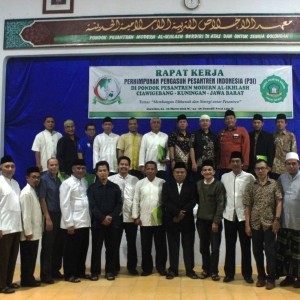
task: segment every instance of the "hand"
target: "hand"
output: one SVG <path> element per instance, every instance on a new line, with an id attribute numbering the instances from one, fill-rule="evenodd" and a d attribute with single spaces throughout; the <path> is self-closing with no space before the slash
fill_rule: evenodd
<path id="1" fill-rule="evenodd" d="M 142 221 L 138 218 L 134 220 L 134 224 L 137 225 L 142 225 Z"/>
<path id="2" fill-rule="evenodd" d="M 245 227 L 245 231 L 246 235 L 250 237 L 251 235 L 252 237 L 252 233 L 250 225 L 246 225 Z"/>
<path id="3" fill-rule="evenodd" d="M 102 220 L 102 224 L 106 226 L 110 225 L 112 221 L 112 217 L 108 215 L 107 215 L 103 221 Z"/>
<path id="4" fill-rule="evenodd" d="M 51 232 L 53 229 L 53 224 L 51 219 L 49 218 L 48 218 L 44 221 L 46 221 L 46 230 L 47 232 Z"/>
<path id="5" fill-rule="evenodd" d="M 193 172 L 197 172 L 198 171 L 198 167 L 196 163 L 192 163 L 192 170 Z"/>
<path id="6" fill-rule="evenodd" d="M 181 210 L 178 215 L 177 218 L 178 216 L 179 221 L 180 221 L 185 217 L 186 211 L 182 210 Z"/>
<path id="7" fill-rule="evenodd" d="M 43 170 L 42 166 L 43 165 L 39 164 L 35 166 L 38 167 L 41 173 Z"/>
<path id="8" fill-rule="evenodd" d="M 75 234 L 75 230 L 74 226 L 69 227 L 67 229 L 67 233 L 71 235 Z"/>
<path id="9" fill-rule="evenodd" d="M 218 224 L 214 223 L 212 223 L 212 232 L 213 232 L 217 233 L 218 231 Z"/>
<path id="10" fill-rule="evenodd" d="M 0 239 L 2 239 L 3 235 L 2 230 L 0 230 Z"/>
<path id="11" fill-rule="evenodd" d="M 33 234 L 25 236 L 26 240 L 31 240 L 33 238 Z"/>
<path id="12" fill-rule="evenodd" d="M 273 224 L 272 225 L 272 232 L 276 234 L 277 234 L 278 230 L 279 232 L 280 224 L 278 220 L 274 220 Z"/>

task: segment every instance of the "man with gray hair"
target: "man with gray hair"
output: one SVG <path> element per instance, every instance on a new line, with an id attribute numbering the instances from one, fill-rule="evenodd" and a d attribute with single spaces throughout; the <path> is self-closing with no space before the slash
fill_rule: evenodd
<path id="1" fill-rule="evenodd" d="M 288 152 L 285 161 L 286 172 L 280 176 L 278 181 L 282 188 L 283 194 L 283 209 L 281 219 L 281 227 L 278 233 L 277 240 L 277 276 L 287 276 L 280 284 L 280 286 L 289 286 L 291 285 L 295 288 L 300 288 L 300 200 L 300 182 L 299 159 L 298 153 L 293 152 Z"/>
<path id="2" fill-rule="evenodd" d="M 144 174 L 145 164 L 148 161 L 154 161 L 157 165 L 157 177 L 164 179 L 166 175 L 167 164 L 169 161 L 169 155 L 167 150 L 168 144 L 167 146 L 168 140 L 168 135 L 160 131 L 161 125 L 161 119 L 158 117 L 153 117 L 150 121 L 151 131 L 145 134 L 142 138 L 140 150 L 139 155 L 139 165 L 140 169 Z"/>
<path id="3" fill-rule="evenodd" d="M 212 160 L 216 166 L 218 161 L 216 161 L 217 157 L 218 147 L 219 144 L 217 135 L 210 130 L 211 122 L 210 116 L 206 114 L 202 114 L 199 120 L 200 129 L 192 133 L 191 140 L 190 156 L 192 165 L 193 176 L 196 181 L 203 178 L 201 174 L 201 170 L 202 162 L 206 160 Z"/>
<path id="4" fill-rule="evenodd" d="M 75 125 L 73 121 L 69 119 L 64 122 L 64 130 L 66 134 L 60 139 L 59 140 L 57 144 L 57 158 L 59 162 L 59 169 L 61 173 L 63 176 L 66 174 L 70 176 L 72 173 L 72 166 L 73 162 L 77 159 L 77 147 L 79 139 L 79 138 L 75 136 Z"/>

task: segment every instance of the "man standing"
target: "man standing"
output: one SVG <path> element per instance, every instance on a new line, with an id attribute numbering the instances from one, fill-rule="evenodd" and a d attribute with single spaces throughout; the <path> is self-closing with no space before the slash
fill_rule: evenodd
<path id="1" fill-rule="evenodd" d="M 120 216 L 120 227 L 118 239 L 118 245 L 117 249 L 120 249 L 121 239 L 122 241 L 123 230 L 125 230 L 127 243 L 127 266 L 128 272 L 132 275 L 138 275 L 138 271 L 136 270 L 137 264 L 137 255 L 136 242 L 137 232 L 138 226 L 133 222 L 132 215 L 132 207 L 135 188 L 136 183 L 138 182 L 138 178 L 129 174 L 131 160 L 126 156 L 122 156 L 118 158 L 118 174 L 108 177 L 108 179 L 118 185 L 121 191 L 123 204 L 122 212 Z M 120 261 L 119 250 L 117 254 L 116 265 L 116 271 L 120 271 Z"/>
<path id="2" fill-rule="evenodd" d="M 201 168 L 203 160 L 212 160 L 217 166 L 217 157 L 219 145 L 218 137 L 210 130 L 211 122 L 211 118 L 205 114 L 200 117 L 199 121 L 200 129 L 192 133 L 190 154 L 192 166 L 193 176 L 196 181 L 203 178 L 201 175 Z"/>
<path id="3" fill-rule="evenodd" d="M 166 175 L 167 164 L 169 161 L 169 157 L 167 149 L 168 135 L 160 131 L 161 125 L 161 118 L 155 117 L 150 120 L 151 131 L 145 134 L 142 139 L 141 144 L 139 155 L 139 166 L 143 174 L 145 171 L 145 163 L 148 161 L 154 161 L 157 165 L 157 171 L 158 171 L 156 176 L 163 179 Z"/>
<path id="4" fill-rule="evenodd" d="M 177 125 L 178 129 L 170 134 L 168 138 L 169 156 L 170 156 L 171 166 L 173 169 L 176 162 L 181 162 L 185 163 L 187 169 L 189 168 L 190 164 L 190 151 L 191 133 L 187 132 L 187 128 L 188 124 L 186 116 L 183 114 L 177 117 Z"/>
<path id="5" fill-rule="evenodd" d="M 140 225 L 142 253 L 142 271 L 141 276 L 146 276 L 151 275 L 153 270 L 152 247 L 152 241 L 154 237 L 156 253 L 156 268 L 160 275 L 165 276 L 166 274 L 166 262 L 167 258 L 166 239 L 166 235 L 164 227 L 162 224 L 162 186 L 165 181 L 163 179 L 156 177 L 157 171 L 157 164 L 153 161 L 149 161 L 145 163 L 145 171 L 146 177 L 138 182 L 136 185 L 133 204 L 132 217 L 136 225 Z"/>
<path id="6" fill-rule="evenodd" d="M 97 179 L 95 183 L 90 186 L 88 193 L 89 204 L 92 217 L 92 244 L 91 267 L 91 280 L 94 281 L 98 280 L 101 272 L 101 254 L 103 243 L 105 241 L 106 253 L 105 276 L 106 280 L 114 280 L 116 273 L 116 258 L 119 250 L 118 245 L 118 237 L 120 229 L 120 215 L 122 207 L 121 191 L 118 185 L 108 180 L 109 170 L 109 164 L 105 161 L 99 161 L 96 165 L 96 173 Z"/>
<path id="7" fill-rule="evenodd" d="M 250 152 L 249 167 L 248 171 L 252 174 L 255 174 L 254 169 L 255 162 L 259 159 L 263 159 L 267 161 L 271 168 L 273 163 L 275 152 L 274 140 L 273 135 L 263 130 L 262 131 L 264 123 L 262 115 L 258 114 L 254 114 L 252 123 L 253 131 L 249 133 L 250 139 Z"/>
<path id="8" fill-rule="evenodd" d="M 77 148 L 78 156 L 79 159 L 84 159 L 86 163 L 86 169 L 87 173 L 92 174 L 93 172 L 93 145 L 94 139 L 96 132 L 96 127 L 94 123 L 87 123 L 85 126 L 85 136 L 79 139 Z"/>
<path id="9" fill-rule="evenodd" d="M 220 147 L 220 154 L 219 152 L 220 160 L 220 164 L 219 166 L 221 170 L 221 174 L 223 174 L 231 171 L 230 156 L 233 151 L 237 151 L 242 153 L 243 161 L 244 159 L 243 168 L 245 170 L 247 170 L 249 166 L 250 144 L 249 134 L 248 134 L 247 130 L 243 127 L 236 126 L 236 120 L 235 114 L 232 110 L 228 110 L 225 112 L 225 116 L 224 120 L 226 125 L 226 128 L 220 131 L 219 135 Z"/>
<path id="10" fill-rule="evenodd" d="M 86 278 L 85 271 L 85 264 L 89 242 L 89 229 L 91 222 L 90 223 L 89 207 L 87 195 L 87 183 L 85 179 L 86 167 L 84 160 L 80 159 L 77 159 L 73 161 L 71 177 L 63 182 L 60 187 L 60 204 L 62 216 L 61 221 L 61 228 L 65 229 L 66 236 L 64 253 L 63 258 L 64 272 L 65 280 L 74 283 L 80 282 L 80 278 Z"/>
<path id="11" fill-rule="evenodd" d="M 281 221 L 281 226 L 277 238 L 277 276 L 287 276 L 280 284 L 280 286 L 287 286 L 291 285 L 295 288 L 300 288 L 300 217 L 299 219 L 300 211 L 300 182 L 299 159 L 298 153 L 291 152 L 286 155 L 285 165 L 287 172 L 283 174 L 279 177 L 279 183 L 282 187 L 283 193 L 283 209 Z"/>
<path id="12" fill-rule="evenodd" d="M 98 161 L 107 161 L 110 167 L 111 176 L 112 175 L 117 173 L 117 143 L 120 136 L 112 132 L 113 127 L 113 120 L 109 117 L 105 117 L 102 123 L 103 133 L 96 136 L 94 140 L 93 151 L 93 165 L 95 166 Z"/>
<path id="13" fill-rule="evenodd" d="M 35 152 L 36 165 L 42 173 L 47 171 L 47 163 L 48 159 L 52 157 L 56 157 L 56 153 L 58 140 L 63 136 L 54 130 L 55 124 L 54 116 L 47 116 L 44 121 L 45 130 L 37 134 L 34 140 L 31 150 Z"/>
<path id="14" fill-rule="evenodd" d="M 280 219 L 282 207 L 282 195 L 279 187 L 276 181 L 267 177 L 270 169 L 266 161 L 258 159 L 255 165 L 255 170 L 257 178 L 255 181 L 248 184 L 245 190 L 243 202 L 246 208 L 245 214 L 246 220 L 245 229 L 248 236 L 252 236 L 253 252 L 256 262 L 258 275 L 258 279 L 256 283 L 256 287 L 261 287 L 266 286 L 266 289 L 270 290 L 275 288 L 276 270 L 276 247 L 275 249 L 276 235 L 280 226 Z M 264 251 L 266 257 L 267 269 L 265 272 L 264 261 Z"/>
<path id="15" fill-rule="evenodd" d="M 131 169 L 129 172 L 130 174 L 139 178 L 140 179 L 144 176 L 142 175 L 139 169 L 139 153 L 142 137 L 142 135 L 138 133 L 138 124 L 137 119 L 132 117 L 133 118 L 130 118 L 128 122 L 128 126 L 129 132 L 121 135 L 118 141 L 117 147 L 118 157 L 124 156 L 128 157 L 131 161 Z"/>
<path id="16" fill-rule="evenodd" d="M 0 258 L 0 293 L 9 294 L 14 293 L 15 289 L 19 287 L 19 284 L 13 283 L 14 271 L 19 249 L 20 233 L 22 231 L 21 210 L 19 196 L 20 198 L 20 190 L 19 185 L 13 178 L 15 171 L 15 164 L 13 158 L 7 155 L 1 158 L 1 170 L 2 174 L 0 176 Z"/>
<path id="17" fill-rule="evenodd" d="M 285 114 L 278 114 L 276 118 L 276 123 L 277 131 L 273 133 L 274 140 L 275 144 L 275 157 L 273 163 L 272 170 L 272 174 L 274 177 L 274 179 L 278 179 L 281 174 L 285 172 L 285 163 L 286 153 L 293 152 L 297 153 L 297 145 L 295 136 L 291 131 L 286 130 L 287 122 Z"/>
<path id="18" fill-rule="evenodd" d="M 240 243 L 242 259 L 241 265 L 242 265 L 241 271 L 244 278 L 247 283 L 253 283 L 252 275 L 251 254 L 251 238 L 245 234 L 245 210 L 243 202 L 244 191 L 247 185 L 255 180 L 253 175 L 242 170 L 243 166 L 243 158 L 241 152 L 231 152 L 230 160 L 231 172 L 223 174 L 221 181 L 224 185 L 226 192 L 225 210 L 223 214 L 224 220 L 225 237 L 226 245 L 226 249 L 225 264 L 224 268 L 225 274 L 224 282 L 230 282 L 234 280 L 235 272 L 236 247 L 237 237 L 238 233 Z"/>
<path id="19" fill-rule="evenodd" d="M 59 162 L 59 167 L 61 175 L 64 176 L 65 174 L 70 175 L 71 175 L 73 162 L 77 159 L 77 151 L 78 137 L 75 136 L 75 126 L 73 121 L 71 120 L 66 120 L 64 123 L 65 136 L 60 139 L 57 144 L 57 158 Z"/>
<path id="20" fill-rule="evenodd" d="M 22 216 L 23 230 L 21 233 L 20 252 L 21 268 L 21 287 L 36 287 L 40 286 L 40 281 L 35 280 L 34 273 L 38 251 L 39 241 L 42 236 L 42 217 L 41 208 L 35 189 L 40 184 L 40 172 L 38 167 L 32 167 L 27 170 L 26 175 L 27 185 L 22 189 L 20 197 Z"/>
<path id="21" fill-rule="evenodd" d="M 163 214 L 164 222 L 166 228 L 169 252 L 169 257 L 170 265 L 165 279 L 172 279 L 178 275 L 179 259 L 180 235 L 182 244 L 184 261 L 187 276 L 193 279 L 198 279 L 197 275 L 194 271 L 194 251 L 195 229 L 193 210 L 196 203 L 196 194 L 195 185 L 187 181 L 187 173 L 186 164 L 183 162 L 176 162 L 173 169 L 173 176 L 176 181 L 172 180 L 163 184 L 162 193 L 162 200 L 164 208 Z"/>
<path id="22" fill-rule="evenodd" d="M 42 244 L 40 256 L 40 278 L 43 283 L 51 284 L 54 283 L 53 278 L 59 279 L 64 278 L 60 272 L 62 264 L 64 241 L 64 236 L 63 231 L 60 227 L 61 215 L 59 195 L 59 190 L 61 183 L 58 177 L 58 173 L 59 167 L 57 158 L 50 158 L 48 161 L 48 171 L 42 176 L 39 191 L 39 199 L 44 218 L 44 229 L 42 239 Z"/>
<path id="23" fill-rule="evenodd" d="M 225 190 L 223 184 L 219 181 L 214 179 L 215 171 L 214 161 L 210 160 L 205 160 L 202 164 L 202 169 L 201 173 L 204 178 L 196 183 L 198 194 L 198 202 L 197 221 L 196 225 L 200 241 L 200 251 L 202 255 L 203 270 L 200 276 L 201 280 L 211 276 L 213 281 L 219 281 L 220 279 L 218 267 L 219 261 L 219 251 L 221 242 L 222 226 L 222 218 L 224 207 Z"/>

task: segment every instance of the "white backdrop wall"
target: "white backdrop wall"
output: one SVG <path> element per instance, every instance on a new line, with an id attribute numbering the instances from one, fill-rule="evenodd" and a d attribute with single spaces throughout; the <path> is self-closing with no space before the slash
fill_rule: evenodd
<path id="1" fill-rule="evenodd" d="M 11 19 L 73 17 L 116 15 L 167 14 L 269 14 L 273 13 L 282 14 L 291 14 L 300 13 L 300 6 L 298 0 L 287 0 L 283 1 L 273 0 L 264 1 L 260 0 L 242 0 L 238 1 L 234 0 L 201 0 L 201 4 L 199 8 L 192 10 L 187 9 L 183 4 L 184 0 L 100 0 L 74 0 L 74 14 L 53 14 L 42 15 L 42 0 L 0 0 L 0 40 L 3 44 L 4 26 L 4 19 Z M 194 53 L 299 53 L 300 47 L 297 45 L 255 45 L 251 46 L 247 45 L 193 45 L 137 46 L 139 45 L 128 47 L 126 45 L 118 46 L 103 46 L 88 48 L 35 49 L 17 50 L 4 50 L 0 46 L 0 72 L 2 80 L 0 82 L 0 100 L 1 104 L 0 109 L 0 154 L 3 155 L 4 111 L 5 87 L 5 78 L 6 62 L 8 58 L 20 56 L 48 56 L 52 55 L 57 56 L 84 55 L 127 54 L 131 55 L 137 53 L 141 54 L 158 53 L 185 53 L 183 54 Z M 121 264 L 125 266 L 126 248 L 125 242 L 123 238 L 121 249 Z M 196 260 L 197 266 L 202 262 L 199 253 L 199 242 L 197 238 L 195 246 Z M 220 264 L 223 265 L 225 252 L 223 238 L 220 257 Z M 237 256 L 237 265 L 240 265 L 240 252 L 238 247 Z M 138 237 L 138 246 L 140 241 Z"/>

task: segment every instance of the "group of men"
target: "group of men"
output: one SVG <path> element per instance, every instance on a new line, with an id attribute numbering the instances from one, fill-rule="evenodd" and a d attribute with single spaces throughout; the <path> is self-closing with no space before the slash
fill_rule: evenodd
<path id="1" fill-rule="evenodd" d="M 186 275 L 193 279 L 210 277 L 215 281 L 220 280 L 218 268 L 223 217 L 226 243 L 225 272 L 224 282 L 233 281 L 235 274 L 235 246 L 238 233 L 241 246 L 242 262 L 242 275 L 247 283 L 253 283 L 251 260 L 251 235 L 258 272 L 257 287 L 275 288 L 275 276 L 287 276 L 280 285 L 293 285 L 300 288 L 299 259 L 299 218 L 297 214 L 299 190 L 299 158 L 296 152 L 295 136 L 285 129 L 287 122 L 284 114 L 277 115 L 276 121 L 277 131 L 272 135 L 263 131 L 263 117 L 256 113 L 253 118 L 253 131 L 249 135 L 245 128 L 236 126 L 236 118 L 233 111 L 227 110 L 224 117 L 226 128 L 216 135 L 210 130 L 211 121 L 208 115 L 200 116 L 200 129 L 191 134 L 187 130 L 187 119 L 184 114 L 177 117 L 178 130 L 169 135 L 161 132 L 161 118 L 152 118 L 150 122 L 151 131 L 143 136 L 138 133 L 138 124 L 136 118 L 131 118 L 128 123 L 129 132 L 120 136 L 113 133 L 113 120 L 109 117 L 104 118 L 102 124 L 103 132 L 95 137 L 96 127 L 93 123 L 88 123 L 85 128 L 86 137 L 80 139 L 75 136 L 75 123 L 71 119 L 64 122 L 65 137 L 54 130 L 54 117 L 45 117 L 45 130 L 36 136 L 32 148 L 35 153 L 36 166 L 27 170 L 27 185 L 21 192 L 17 183 L 13 178 L 15 167 L 13 159 L 8 155 L 1 159 L 0 216 L 0 255 L 5 258 L 0 262 L 0 292 L 11 293 L 19 286 L 12 281 L 21 232 L 20 252 L 21 256 L 21 285 L 35 287 L 41 283 L 33 277 L 39 241 L 42 237 L 40 278 L 43 283 L 52 284 L 55 279 L 64 278 L 69 282 L 78 283 L 82 277 L 97 281 L 101 272 L 101 250 L 104 242 L 106 247 L 105 276 L 107 280 L 114 280 L 120 269 L 119 251 L 123 230 L 125 230 L 127 243 L 127 268 L 130 275 L 138 275 L 136 241 L 138 227 L 140 225 L 142 257 L 142 277 L 153 273 L 152 242 L 154 238 L 156 252 L 155 263 L 157 271 L 169 280 L 178 275 L 180 235 L 182 246 Z M 194 250 L 195 230 L 193 207 L 198 204 L 196 227 L 199 235 L 203 269 L 199 277 L 194 271 Z M 92 233 L 91 275 L 87 275 L 85 264 L 89 242 L 89 227 Z M 165 182 L 167 165 L 170 161 L 172 178 Z M 168 244 L 170 268 L 166 269 Z M 267 268 L 265 272 L 263 250 L 266 254 Z M 63 262 L 64 276 L 59 272 Z M 278 233 L 278 243 L 274 243 Z"/>

